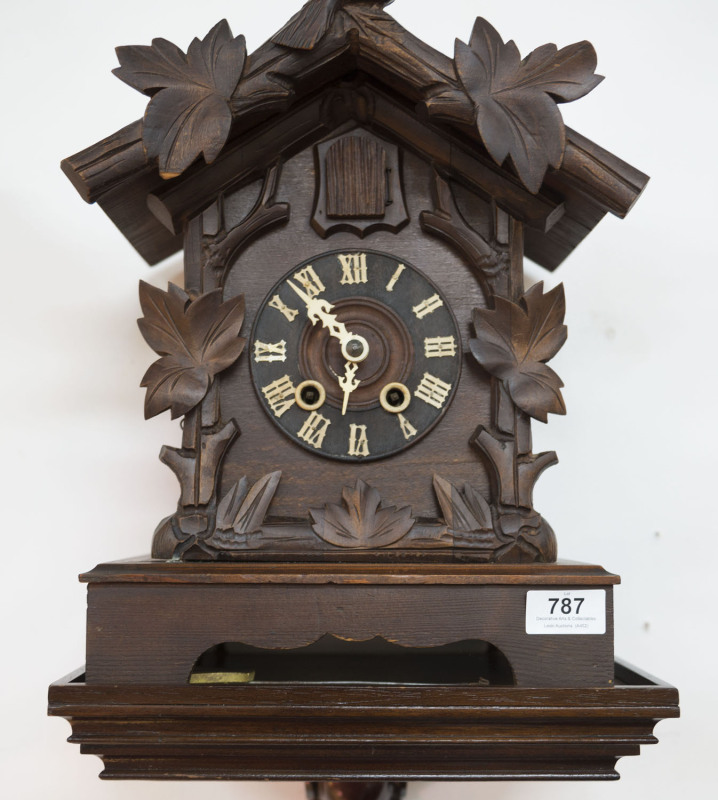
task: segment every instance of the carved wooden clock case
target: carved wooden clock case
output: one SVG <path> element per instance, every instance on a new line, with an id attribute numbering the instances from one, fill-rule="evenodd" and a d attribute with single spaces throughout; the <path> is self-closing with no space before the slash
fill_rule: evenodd
<path id="1" fill-rule="evenodd" d="M 105 759 L 104 777 L 335 779 L 361 780 L 512 777 L 615 778 L 614 761 L 649 741 L 655 720 L 677 714 L 676 691 L 613 661 L 612 589 L 619 579 L 597 566 L 559 562 L 554 531 L 533 505 L 533 485 L 557 455 L 532 452 L 531 420 L 565 413 L 560 377 L 546 364 L 566 341 L 563 288 L 524 287 L 524 256 L 552 271 L 606 214 L 626 215 L 647 181 L 646 176 L 564 125 L 556 103 L 579 99 L 600 81 L 591 44 L 539 47 L 525 59 L 482 18 L 451 60 L 402 29 L 379 2 L 311 0 L 273 38 L 250 56 L 224 20 L 184 52 L 166 40 L 118 49 L 117 77 L 151 97 L 144 118 L 63 162 L 63 169 L 87 202 L 98 202 L 150 265 L 183 248 L 185 287 L 140 285 L 141 333 L 159 356 L 144 375 L 146 417 L 166 411 L 182 419 L 182 441 L 159 454 L 181 484 L 179 504 L 154 532 L 151 557 L 101 565 L 81 577 L 88 585 L 86 668 L 50 687 L 50 711 L 72 720 L 75 741 Z M 530 629 L 530 593 L 547 599 L 542 630 Z M 589 594 L 601 606 L 594 617 L 580 617 L 580 605 Z"/>

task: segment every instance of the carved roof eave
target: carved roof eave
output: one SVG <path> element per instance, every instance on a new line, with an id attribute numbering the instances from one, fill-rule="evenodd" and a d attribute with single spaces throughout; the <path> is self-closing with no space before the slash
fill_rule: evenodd
<path id="1" fill-rule="evenodd" d="M 474 128 L 426 116 L 423 105 L 436 81 L 459 87 L 452 60 L 404 31 L 405 50 L 381 46 L 351 30 L 340 36 L 328 36 L 312 51 L 290 51 L 269 41 L 249 57 L 244 79 L 250 82 L 282 63 L 282 80 L 292 82 L 291 98 L 249 103 L 234 122 L 230 140 L 216 161 L 210 167 L 199 161 L 180 176 L 167 181 L 160 178 L 155 161 L 148 159 L 142 140 L 142 120 L 136 121 L 102 141 L 62 162 L 63 170 L 87 202 L 98 202 L 137 250 L 152 265 L 182 248 L 181 222 L 209 200 L 196 194 L 198 184 L 204 188 L 201 195 L 218 190 L 228 174 L 234 187 L 252 179 L 252 151 L 246 144 L 270 125 L 281 122 L 283 111 L 300 111 L 309 104 L 306 98 L 358 68 L 405 100 L 403 111 L 398 103 L 384 105 L 395 110 L 394 116 L 416 117 L 409 107 L 416 103 L 425 125 L 448 140 L 445 149 L 452 152 L 445 166 L 450 173 L 465 173 L 465 164 L 451 162 L 454 155 L 468 159 L 488 179 L 477 183 L 495 194 L 497 202 L 527 224 L 526 256 L 549 269 L 555 268 L 608 212 L 625 217 L 647 183 L 648 177 L 568 127 L 562 165 L 556 170 L 549 168 L 540 191 L 535 195 L 526 190 L 508 168 L 493 163 Z M 380 131 L 383 127 L 403 139 L 400 120 L 382 122 L 380 112 L 370 123 Z M 329 134 L 325 125 L 308 123 L 305 144 Z M 236 165 L 242 163 L 246 177 L 242 180 Z"/>

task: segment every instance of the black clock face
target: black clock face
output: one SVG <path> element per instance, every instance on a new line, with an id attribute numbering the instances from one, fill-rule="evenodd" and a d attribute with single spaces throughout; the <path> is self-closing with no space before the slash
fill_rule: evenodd
<path id="1" fill-rule="evenodd" d="M 297 444 L 316 454 L 346 461 L 363 461 L 385 457 L 402 450 L 422 438 L 446 412 L 458 385 L 461 363 L 460 336 L 453 314 L 438 288 L 414 266 L 393 256 L 372 251 L 342 252 L 324 253 L 295 267 L 275 285 L 260 308 L 253 329 L 249 351 L 253 384 L 264 409 L 275 424 Z"/>

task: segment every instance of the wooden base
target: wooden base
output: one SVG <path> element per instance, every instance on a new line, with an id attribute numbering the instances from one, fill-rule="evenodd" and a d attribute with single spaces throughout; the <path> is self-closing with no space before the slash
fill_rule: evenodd
<path id="1" fill-rule="evenodd" d="M 80 578 L 88 583 L 86 683 L 90 685 L 128 684 L 186 685 L 199 660 L 218 647 L 244 648 L 244 659 L 233 672 L 251 672 L 256 660 L 268 661 L 257 649 L 310 658 L 326 639 L 353 644 L 324 648 L 314 676 L 305 670 L 291 672 L 272 662 L 269 672 L 287 683 L 295 680 L 453 683 L 472 678 L 426 678 L 427 672 L 394 668 L 388 642 L 397 650 L 422 649 L 413 660 L 419 666 L 434 654 L 438 660 L 447 646 L 467 651 L 482 645 L 492 648 L 486 657 L 489 675 L 477 668 L 474 680 L 523 687 L 610 687 L 613 681 L 613 587 L 620 579 L 597 566 L 570 563 L 518 565 L 378 565 L 169 563 L 137 560 L 101 565 Z M 606 633 L 598 635 L 530 635 L 525 630 L 526 594 L 531 590 L 603 589 L 606 594 Z M 390 672 L 383 678 L 372 670 L 367 678 L 356 671 L 339 671 L 334 677 L 323 668 L 328 655 L 386 665 Z M 359 643 L 376 643 L 360 651 Z"/>
<path id="2" fill-rule="evenodd" d="M 66 718 L 72 724 L 71 742 L 80 744 L 82 752 L 100 756 L 104 763 L 103 778 L 364 781 L 522 779 L 616 779 L 615 762 L 623 756 L 640 754 L 640 745 L 656 743 L 652 730 L 658 720 L 679 716 L 677 690 L 617 663 L 615 686 L 600 688 L 522 688 L 516 687 L 364 685 L 259 685 L 215 686 L 89 685 L 80 671 L 57 682 L 49 690 L 49 714 Z"/>
<path id="3" fill-rule="evenodd" d="M 612 586 L 619 580 L 599 567 L 571 563 L 542 565 L 296 565 L 184 564 L 141 560 L 106 564 L 81 577 L 88 585 L 87 668 L 51 686 L 49 714 L 67 717 L 82 751 L 102 757 L 105 778 L 312 780 L 313 800 L 398 800 L 405 780 L 546 779 L 612 779 L 617 758 L 638 753 L 640 745 L 655 742 L 652 731 L 657 720 L 678 715 L 676 690 L 613 662 Z M 586 635 L 526 634 L 526 592 L 533 589 L 605 589 L 607 633 Z"/>

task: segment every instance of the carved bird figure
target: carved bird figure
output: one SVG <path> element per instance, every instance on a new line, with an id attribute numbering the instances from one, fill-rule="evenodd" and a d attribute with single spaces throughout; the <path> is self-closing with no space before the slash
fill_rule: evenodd
<path id="1" fill-rule="evenodd" d="M 372 5 L 384 7 L 390 4 L 394 0 L 309 0 L 271 40 L 275 43 L 292 49 L 311 50 L 316 46 L 330 29 L 336 13 L 342 7 L 353 4 L 358 5 Z"/>

